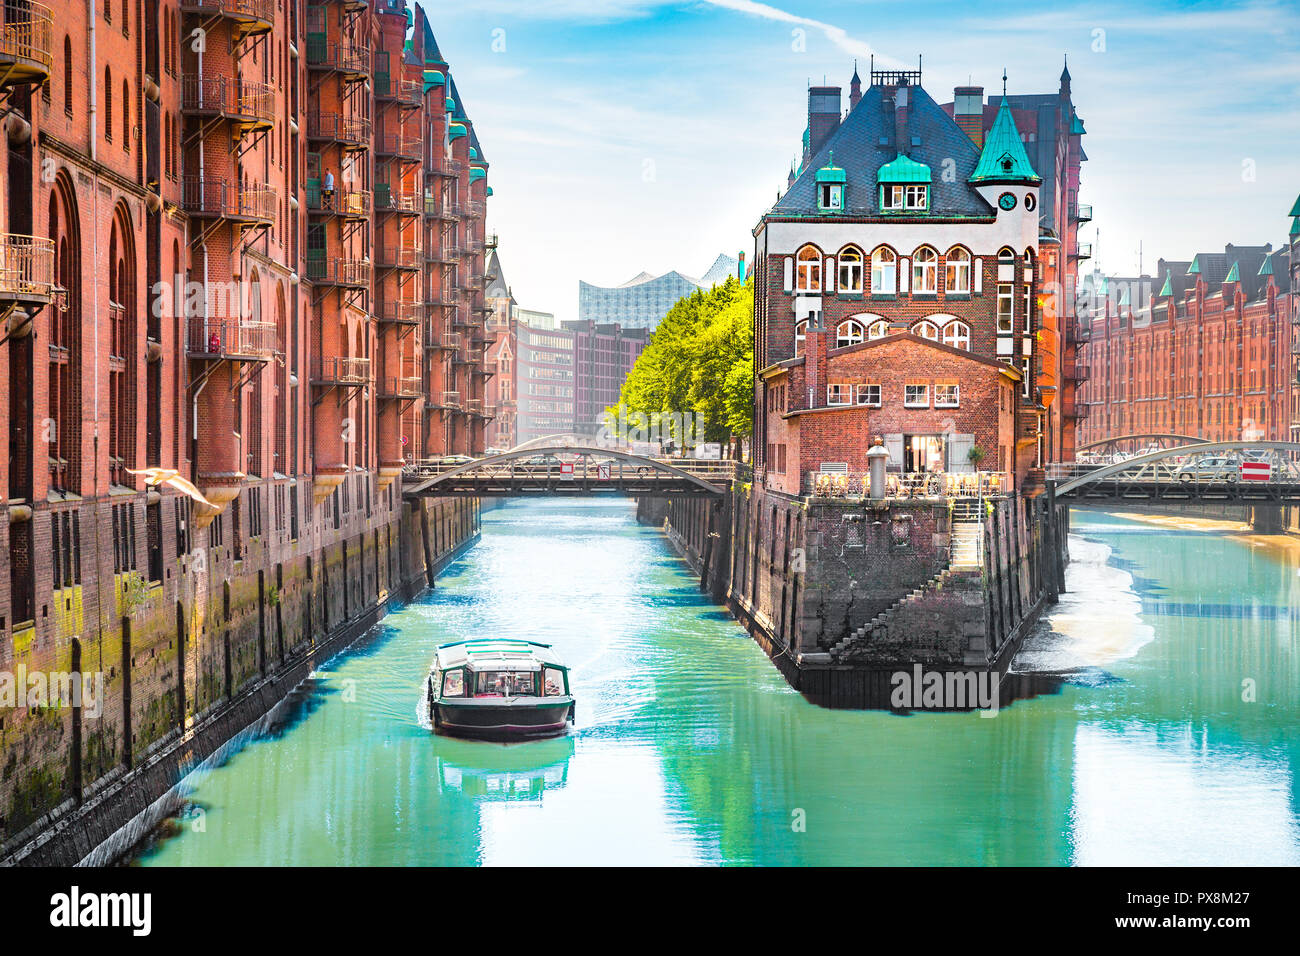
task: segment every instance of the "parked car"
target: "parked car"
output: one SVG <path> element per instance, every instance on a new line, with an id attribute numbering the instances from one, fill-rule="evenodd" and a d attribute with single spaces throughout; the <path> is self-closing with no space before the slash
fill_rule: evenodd
<path id="1" fill-rule="evenodd" d="M 1219 456 L 1211 455 L 1184 463 L 1176 473 L 1177 480 L 1184 482 L 1215 482 L 1234 483 L 1239 480 L 1241 459 L 1235 456 Z"/>

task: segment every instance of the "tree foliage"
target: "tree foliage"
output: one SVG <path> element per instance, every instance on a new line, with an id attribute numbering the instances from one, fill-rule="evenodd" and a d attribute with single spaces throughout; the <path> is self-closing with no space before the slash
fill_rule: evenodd
<path id="1" fill-rule="evenodd" d="M 753 375 L 753 283 L 732 278 L 708 291 L 698 290 L 678 301 L 662 320 L 623 386 L 620 400 L 630 414 L 643 413 L 653 422 L 660 413 L 676 414 L 695 413 L 704 428 L 703 441 L 724 441 L 732 436 L 749 435 L 752 429 Z"/>

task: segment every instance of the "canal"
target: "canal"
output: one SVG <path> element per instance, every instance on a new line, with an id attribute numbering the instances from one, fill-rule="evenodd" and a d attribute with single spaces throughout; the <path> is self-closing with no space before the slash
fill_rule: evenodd
<path id="1" fill-rule="evenodd" d="M 1295 550 L 1227 533 L 1170 528 L 1095 512 L 1075 512 L 1068 594 L 1028 644 L 1018 667 L 1062 676 L 1056 690 L 1014 703 L 995 716 L 827 711 L 804 702 L 724 611 L 701 597 L 694 578 L 656 530 L 636 525 L 631 501 L 514 501 L 484 515 L 482 539 L 422 598 L 386 618 L 371 640 L 332 662 L 299 691 L 283 724 L 185 781 L 184 807 L 135 858 L 142 865 L 369 865 L 605 863 L 854 864 L 1300 864 L 1300 703 L 1300 561 Z M 554 643 L 572 666 L 579 721 L 567 738 L 510 746 L 435 737 L 420 700 L 436 644 L 471 635 L 524 636 Z"/>

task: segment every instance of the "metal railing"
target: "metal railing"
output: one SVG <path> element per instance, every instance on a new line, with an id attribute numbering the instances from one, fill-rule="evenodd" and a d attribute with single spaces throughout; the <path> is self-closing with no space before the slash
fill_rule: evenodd
<path id="1" fill-rule="evenodd" d="M 0 234 L 0 299 L 48 299 L 53 296 L 55 285 L 54 263 L 55 251 L 53 239 L 11 234 Z"/>
<path id="2" fill-rule="evenodd" d="M 216 12 L 224 16 L 244 20 L 255 20 L 267 25 L 272 25 L 274 20 L 275 0 L 182 0 L 181 5 L 182 12 Z"/>
<path id="3" fill-rule="evenodd" d="M 422 141 L 416 136 L 407 136 L 394 132 L 383 132 L 376 135 L 375 146 L 377 155 L 384 156 L 392 156 L 413 161 L 420 161 L 422 152 Z"/>
<path id="4" fill-rule="evenodd" d="M 192 214 L 212 217 L 273 222 L 276 216 L 277 198 L 275 190 L 269 186 L 256 186 L 244 187 L 221 178 L 186 176 L 183 182 L 183 204 L 185 209 Z"/>
<path id="5" fill-rule="evenodd" d="M 368 146 L 371 132 L 371 124 L 369 119 L 362 117 L 350 117 L 334 112 L 313 111 L 308 114 L 307 125 L 308 139 L 322 140 L 357 146 Z"/>
<path id="6" fill-rule="evenodd" d="M 204 316 L 189 316 L 186 321 L 186 351 L 190 357 L 214 360 L 229 358 L 248 358 L 268 361 L 276 353 L 277 333 L 275 323 L 251 321 L 235 318 Z"/>
<path id="7" fill-rule="evenodd" d="M 326 285 L 357 287 L 365 287 L 370 284 L 372 272 L 371 263 L 367 261 L 331 257 L 327 258 L 306 259 L 305 278 L 315 283 Z"/>
<path id="8" fill-rule="evenodd" d="M 368 49 L 356 45 L 344 43 L 327 43 L 323 34 L 308 34 L 306 46 L 306 58 L 308 67 L 314 69 L 336 70 L 355 75 L 368 75 L 371 67 L 371 55 Z"/>
<path id="9" fill-rule="evenodd" d="M 6 3 L 0 6 L 0 14 L 3 18 L 3 25 L 0 29 L 0 63 L 11 69 L 21 63 L 36 68 L 34 73 L 48 76 L 53 65 L 52 30 L 52 16 L 50 10 L 39 3 Z"/>
<path id="10" fill-rule="evenodd" d="M 332 194 L 324 189 L 321 184 L 313 182 L 305 186 L 308 212 L 337 213 L 346 217 L 365 218 L 369 216 L 372 208 L 372 195 L 368 190 L 354 189 L 335 190 Z"/>
<path id="11" fill-rule="evenodd" d="M 378 320 L 382 323 L 402 325 L 419 325 L 423 317 L 424 305 L 420 302 L 400 302 L 398 303 L 387 303 L 382 306 L 377 313 Z"/>
<path id="12" fill-rule="evenodd" d="M 416 245 L 402 245 L 389 243 L 379 246 L 377 250 L 377 260 L 380 267 L 387 269 L 418 270 L 423 262 L 423 250 Z"/>
<path id="13" fill-rule="evenodd" d="M 1076 258 L 1082 260 L 1091 258 L 1092 252 L 1092 243 L 1079 243 Z"/>
<path id="14" fill-rule="evenodd" d="M 885 475 L 885 497 L 899 499 L 926 498 L 974 498 L 995 497 L 1006 493 L 1010 488 L 1009 477 L 1005 472 L 935 473 L 895 473 Z M 870 476 L 866 473 L 838 473 L 808 472 L 804 474 L 803 493 L 818 497 L 837 498 L 870 498 Z"/>
<path id="15" fill-rule="evenodd" d="M 269 84 L 224 76 L 203 76 L 188 74 L 182 77 L 182 109 L 189 112 L 205 112 L 247 122 L 272 123 L 276 114 L 273 88 Z"/>
<path id="16" fill-rule="evenodd" d="M 459 409 L 461 406 L 461 397 L 459 391 L 444 391 L 442 394 L 442 407 Z"/>
<path id="17" fill-rule="evenodd" d="M 376 210 L 385 211 L 419 213 L 421 206 L 421 198 L 412 191 L 400 189 L 394 189 L 388 184 L 376 184 L 375 195 Z"/>
<path id="18" fill-rule="evenodd" d="M 371 359 L 357 357 L 319 357 L 313 362 L 312 381 L 324 385 L 343 384 L 347 385 L 368 383 L 371 379 Z"/>
<path id="19" fill-rule="evenodd" d="M 423 395 L 422 379 L 418 376 L 403 376 L 393 377 L 385 377 L 380 386 L 380 396 L 391 398 L 419 398 Z"/>

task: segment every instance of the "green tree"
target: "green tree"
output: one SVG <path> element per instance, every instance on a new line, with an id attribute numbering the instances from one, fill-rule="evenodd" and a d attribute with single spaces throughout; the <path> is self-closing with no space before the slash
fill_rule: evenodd
<path id="1" fill-rule="evenodd" d="M 652 423 L 659 415 L 694 413 L 700 418 L 706 441 L 723 441 L 734 435 L 748 435 L 752 429 L 753 363 L 753 284 L 732 278 L 708 291 L 698 290 L 675 303 L 655 331 L 623 387 L 620 399 L 630 415 L 643 412 Z"/>

